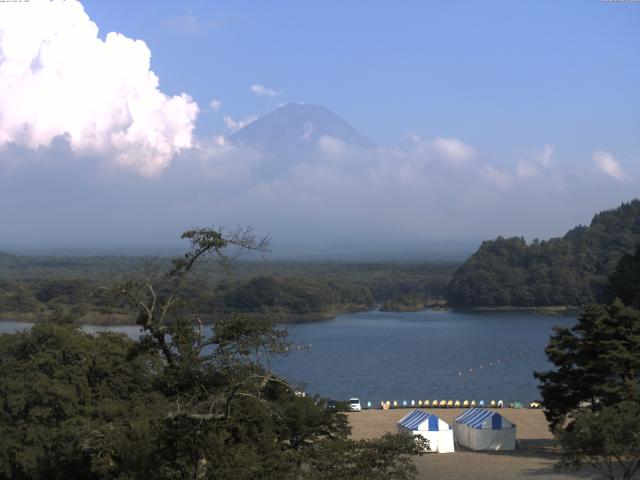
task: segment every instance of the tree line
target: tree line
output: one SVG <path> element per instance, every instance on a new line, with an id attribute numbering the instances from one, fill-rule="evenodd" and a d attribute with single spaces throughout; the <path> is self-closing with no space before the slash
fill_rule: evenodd
<path id="1" fill-rule="evenodd" d="M 445 263 L 417 263 L 274 262 L 254 260 L 237 262 L 229 272 L 219 265 L 202 265 L 180 286 L 187 294 L 193 309 L 199 311 L 206 323 L 214 316 L 242 313 L 253 315 L 277 315 L 290 321 L 314 320 L 333 317 L 338 313 L 367 310 L 378 304 L 401 305 L 403 309 L 417 309 L 431 301 L 444 299 L 447 285 L 457 264 Z M 0 254 L 0 318 L 39 321 L 43 318 L 72 318 L 82 323 L 132 323 L 132 318 L 121 298 L 96 290 L 101 284 L 121 280 L 139 272 L 153 273 L 170 267 L 167 258 L 114 257 L 30 257 Z"/>
<path id="2" fill-rule="evenodd" d="M 264 244 L 247 231 L 225 233 L 211 229 L 196 229 L 182 235 L 191 243 L 188 253 L 171 261 L 166 270 L 134 275 L 100 288 L 119 298 L 125 308 L 130 309 L 144 334 L 136 341 L 112 332 L 87 334 L 64 318 L 37 324 L 29 331 L 0 335 L 0 479 L 14 480 L 33 479 L 231 479 L 235 480 L 376 479 L 408 480 L 415 477 L 416 468 L 410 457 L 423 454 L 429 443 L 417 437 L 388 434 L 376 440 L 350 440 L 346 415 L 325 409 L 320 399 L 301 396 L 291 384 L 271 371 L 269 358 L 285 351 L 289 345 L 285 331 L 272 323 L 239 314 L 215 318 L 211 334 L 203 334 L 202 320 L 192 308 L 186 285 L 206 258 L 225 263 L 230 246 L 252 251 L 264 248 Z"/>
<path id="3" fill-rule="evenodd" d="M 607 292 L 608 298 L 605 303 L 586 305 L 573 328 L 556 328 L 546 349 L 547 356 L 555 368 L 545 372 L 536 372 L 535 377 L 539 379 L 545 414 L 563 450 L 561 466 L 577 468 L 587 465 L 595 468 L 612 480 L 619 478 L 626 480 L 633 478 L 640 468 L 640 246 L 634 253 L 623 256 L 611 276 Z"/>
<path id="4" fill-rule="evenodd" d="M 606 299 L 609 294 L 608 280 L 622 256 L 632 253 L 640 242 L 640 200 L 634 200 L 619 207 L 595 215 L 589 226 L 579 226 L 569 231 L 562 237 L 543 241 L 535 240 L 529 244 L 522 238 L 498 238 L 492 241 L 485 241 L 479 248 L 454 274 L 448 287 L 447 298 L 449 305 L 456 307 L 500 307 L 504 306 L 525 307 L 552 306 L 578 306 Z"/>

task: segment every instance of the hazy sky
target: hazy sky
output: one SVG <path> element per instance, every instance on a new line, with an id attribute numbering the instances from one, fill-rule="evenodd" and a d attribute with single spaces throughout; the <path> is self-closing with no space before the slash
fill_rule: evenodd
<path id="1" fill-rule="evenodd" d="M 254 225 L 281 244 L 381 243 L 519 235 L 546 238 L 590 220 L 592 214 L 639 195 L 640 180 L 640 2 L 607 1 L 359 2 L 287 2 L 65 1 L 33 0 L 27 3 L 0 3 L 0 245 L 49 246 L 157 245 L 171 244 L 182 230 L 195 225 Z M 311 159 L 302 159 L 276 179 L 261 179 L 255 166 L 267 161 L 259 152 L 233 147 L 225 138 L 243 125 L 287 102 L 319 104 L 330 108 L 380 147 L 376 150 L 351 148 L 327 138 Z"/>

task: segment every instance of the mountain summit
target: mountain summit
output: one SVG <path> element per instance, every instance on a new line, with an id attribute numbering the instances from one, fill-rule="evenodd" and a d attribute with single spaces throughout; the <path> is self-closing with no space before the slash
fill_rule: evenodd
<path id="1" fill-rule="evenodd" d="M 264 155 L 273 166 L 281 166 L 305 160 L 318 146 L 318 141 L 323 137 L 330 137 L 341 141 L 350 146 L 366 148 L 374 148 L 375 144 L 326 107 L 315 105 L 290 103 L 258 119 L 230 136 L 229 140 L 238 145 L 245 146 L 258 150 Z"/>

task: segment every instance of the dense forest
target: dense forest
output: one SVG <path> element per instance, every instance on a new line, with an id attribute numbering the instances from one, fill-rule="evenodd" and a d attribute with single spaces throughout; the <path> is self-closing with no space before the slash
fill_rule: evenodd
<path id="1" fill-rule="evenodd" d="M 258 259 L 233 262 L 228 268 L 215 264 L 201 264 L 182 288 L 192 307 L 206 321 L 211 321 L 213 317 L 241 313 L 257 316 L 277 316 L 290 322 L 330 318 L 340 313 L 366 310 L 381 304 L 385 310 L 409 310 L 444 301 L 447 285 L 457 265 L 453 263 L 355 263 L 333 262 L 275 262 Z M 139 278 L 152 277 L 169 266 L 169 258 L 110 256 L 86 257 L 27 256 L 0 254 L 0 318 L 35 321 L 51 318 L 58 319 L 71 318 L 82 323 L 130 323 L 132 319 L 121 299 L 101 287 L 135 275 Z"/>
<path id="2" fill-rule="evenodd" d="M 152 276 L 130 276 L 114 281 L 112 289 L 143 333 L 137 342 L 114 332 L 99 332 L 94 335 L 82 331 L 73 317 L 42 322 L 22 332 L 0 336 L 0 480 L 197 479 L 331 480 L 335 478 L 357 480 L 412 480 L 418 472 L 410 457 L 423 454 L 429 442 L 411 435 L 387 434 L 377 439 L 355 440 L 349 438 L 350 428 L 345 414 L 325 408 L 325 400 L 306 396 L 271 370 L 270 358 L 286 352 L 290 344 L 285 328 L 240 314 L 224 318 L 216 317 L 210 334 L 204 333 L 200 319 L 187 302 L 190 292 L 182 288 L 205 258 L 225 259 L 227 246 L 233 241 L 250 251 L 261 247 L 251 236 L 225 238 L 221 233 L 207 228 L 185 232 L 192 245 L 186 254 L 165 263 L 165 270 Z"/>
<path id="3" fill-rule="evenodd" d="M 455 273 L 448 288 L 447 296 L 448 304 L 454 307 L 495 307 L 510 306 L 519 307 L 579 305 L 606 299 L 608 295 L 608 281 L 620 259 L 625 255 L 632 254 L 640 241 L 640 200 L 636 199 L 617 208 L 596 214 L 589 226 L 579 226 L 569 231 L 562 237 L 543 241 L 535 240 L 529 244 L 522 238 L 498 238 L 492 241 L 485 241 L 480 247 Z"/>

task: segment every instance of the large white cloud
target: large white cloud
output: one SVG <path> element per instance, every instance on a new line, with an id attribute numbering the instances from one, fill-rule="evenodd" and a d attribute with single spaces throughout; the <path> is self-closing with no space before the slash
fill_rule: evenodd
<path id="1" fill-rule="evenodd" d="M 106 154 L 122 165 L 133 168 L 144 175 L 151 176 L 163 171 L 176 153 L 192 146 L 194 125 L 199 106 L 187 95 L 168 96 L 160 91 L 158 78 L 150 68 L 150 50 L 143 41 L 130 39 L 119 33 L 109 32 L 104 40 L 98 37 L 98 27 L 90 19 L 79 2 L 72 0 L 32 0 L 25 3 L 0 3 L 0 144 L 12 143 L 33 148 L 48 146 L 55 137 L 66 136 L 73 151 Z"/>
<path id="2" fill-rule="evenodd" d="M 425 139 L 415 133 L 410 133 L 405 136 L 412 141 L 416 149 L 427 155 L 432 159 L 442 161 L 452 166 L 459 167 L 466 166 L 476 155 L 475 149 L 456 138 L 450 137 L 437 137 L 432 140 Z"/>

